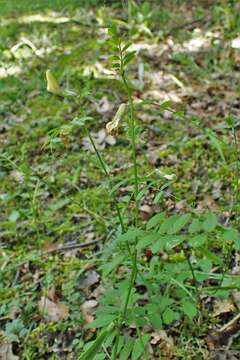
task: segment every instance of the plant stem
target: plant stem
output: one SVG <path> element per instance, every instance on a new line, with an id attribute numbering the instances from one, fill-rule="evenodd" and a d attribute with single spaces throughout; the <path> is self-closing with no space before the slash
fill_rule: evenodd
<path id="1" fill-rule="evenodd" d="M 97 156 L 100 164 L 104 173 L 108 179 L 109 181 L 109 185 L 110 189 L 112 189 L 111 182 L 111 177 L 109 172 L 104 162 L 100 153 L 97 148 L 90 132 L 86 126 L 85 129 L 92 145 Z M 121 228 L 123 233 L 125 232 L 125 228 L 122 216 L 119 208 L 115 194 L 113 192 L 113 200 L 114 204 L 119 220 Z"/>
<path id="2" fill-rule="evenodd" d="M 125 76 L 125 74 L 123 71 L 122 78 L 123 82 L 127 93 L 130 107 L 130 114 L 129 121 L 131 137 L 132 155 L 133 159 L 134 177 L 135 193 L 134 191 L 135 201 L 136 201 L 138 193 L 139 188 L 138 179 L 138 168 L 137 164 L 136 147 L 136 138 L 135 127 L 134 112 L 134 108 L 131 91 Z"/>
<path id="3" fill-rule="evenodd" d="M 131 294 L 132 288 L 133 288 L 136 277 L 138 271 L 137 264 L 137 251 L 135 248 L 134 255 L 132 255 L 129 242 L 127 242 L 127 250 L 131 259 L 132 263 L 132 269 L 130 281 L 127 294 L 125 301 L 124 307 L 120 318 L 119 319 L 117 327 L 118 332 L 116 342 L 114 349 L 113 359 L 117 359 L 116 358 L 118 351 L 118 347 L 121 327 L 126 315 L 127 310 Z M 98 158 L 100 164 L 104 173 L 108 179 L 109 183 L 110 189 L 112 189 L 111 182 L 111 177 L 109 172 L 104 162 L 100 153 L 97 148 L 93 138 L 87 127 L 85 127 L 85 129 L 92 145 L 95 152 Z M 115 195 L 113 194 L 114 205 L 116 209 L 120 223 L 123 234 L 125 232 L 125 228 L 120 210 Z M 137 184 L 137 191 L 136 195 L 138 192 L 138 181 Z"/>
<path id="4" fill-rule="evenodd" d="M 236 163 L 236 167 L 235 174 L 236 176 L 235 189 L 236 198 L 235 196 L 236 207 L 236 212 L 238 217 L 239 214 L 238 207 L 240 203 L 240 190 L 239 186 L 240 174 L 240 166 L 239 157 L 238 142 L 236 129 L 233 125 L 232 129 L 234 140 L 235 149 Z"/>
<path id="5" fill-rule="evenodd" d="M 201 310 L 202 306 L 200 294 L 198 288 L 198 283 L 195 274 L 193 266 L 191 262 L 191 260 L 187 250 L 183 247 L 185 246 L 181 246 L 182 249 L 187 262 L 192 275 L 193 283 L 194 281 L 194 286 L 196 293 L 198 301 L 199 307 Z"/>
<path id="6" fill-rule="evenodd" d="M 136 138 L 134 112 L 134 107 L 133 103 L 131 90 L 129 86 L 125 75 L 123 59 L 123 54 L 120 42 L 119 44 L 120 62 L 120 72 L 125 89 L 128 96 L 128 100 L 130 109 L 129 124 L 130 134 L 132 153 L 133 162 L 134 182 L 134 197 L 136 209 L 135 216 L 135 225 L 137 225 L 138 219 L 138 203 L 137 198 L 139 190 L 138 175 L 138 170 L 136 150 Z M 138 270 L 137 263 L 137 251 L 136 247 L 137 243 L 137 237 L 135 240 L 134 253 L 132 257 L 129 243 L 127 243 L 127 248 L 130 254 L 132 261 L 132 270 L 127 293 L 122 313 L 119 319 L 117 329 L 118 332 L 117 335 L 115 347 L 114 346 L 113 360 L 116 360 L 120 335 L 121 327 L 123 323 L 126 316 L 127 311 L 132 290 L 134 286 L 135 281 Z"/>
<path id="7" fill-rule="evenodd" d="M 137 327 L 137 333 L 140 340 L 142 349 L 143 351 L 143 355 L 145 359 L 146 360 L 147 360 L 148 356 L 147 357 L 146 346 L 144 346 L 142 335 L 140 330 L 138 326 Z"/>
<path id="8" fill-rule="evenodd" d="M 122 315 L 123 319 L 124 319 L 126 315 L 127 309 L 129 302 L 132 289 L 133 288 L 137 273 L 137 251 L 135 250 L 133 257 L 133 266 L 131 274 L 130 283 L 129 281 L 129 286 L 126 299 L 125 300 L 124 308 L 123 309 L 123 313 Z"/>
<path id="9" fill-rule="evenodd" d="M 123 323 L 126 316 L 128 306 L 132 290 L 136 279 L 137 271 L 137 251 L 135 250 L 133 257 L 133 263 L 130 280 L 126 297 L 122 313 L 119 319 L 117 328 L 118 332 L 116 342 L 114 349 L 113 358 L 113 360 L 116 360 L 116 358 L 118 351 L 118 346 L 120 334 L 120 332 L 122 324 Z"/>

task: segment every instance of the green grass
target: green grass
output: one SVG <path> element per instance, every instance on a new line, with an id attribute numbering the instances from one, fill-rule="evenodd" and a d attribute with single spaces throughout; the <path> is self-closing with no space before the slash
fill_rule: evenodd
<path id="1" fill-rule="evenodd" d="M 92 6 L 97 5 L 102 2 L 98 0 L 89 0 L 91 1 L 83 0 L 39 0 L 33 1 L 23 0 L 19 1 L 15 0 L 8 0 L 10 1 L 1 0 L 0 3 L 2 16 L 12 16 L 20 14 L 27 14 L 33 12 L 50 10 L 53 11 L 62 11 L 77 8 L 81 6 L 87 6 L 85 5 Z"/>
<path id="2" fill-rule="evenodd" d="M 128 284 L 127 278 L 132 263 L 118 235 L 121 229 L 108 188 L 108 183 L 100 169 L 95 155 L 86 146 L 84 128 L 76 129 L 66 138 L 55 136 L 49 144 L 49 133 L 54 129 L 70 123 L 74 117 L 91 116 L 88 127 L 96 136 L 113 117 L 119 105 L 128 100 L 120 79 L 110 77 L 99 70 L 99 63 L 105 70 L 110 68 L 111 49 L 102 30 L 70 23 L 65 25 L 47 22 L 23 24 L 14 21 L 17 16 L 52 10 L 73 16 L 76 8 L 82 19 L 93 21 L 97 15 L 104 22 L 108 16 L 126 19 L 126 9 L 110 7 L 103 1 L 77 1 L 73 0 L 23 1 L 0 1 L 2 20 L 12 17 L 13 21 L 0 27 L 0 69 L 18 69 L 0 78 L 0 208 L 0 269 L 0 326 L 13 344 L 14 352 L 22 359 L 57 359 L 68 355 L 76 359 L 85 345 L 96 338 L 96 333 L 84 327 L 84 317 L 79 307 L 87 300 L 94 298 L 108 309 L 122 296 Z M 137 55 L 137 62 L 130 66 L 129 77 L 136 80 L 139 62 L 145 63 L 145 86 L 143 91 L 134 89 L 134 99 L 143 99 L 148 91 L 155 90 L 159 96 L 176 95 L 181 98 L 189 114 L 194 109 L 195 122 L 183 119 L 180 114 L 170 117 L 155 109 L 144 108 L 136 112 L 142 131 L 137 149 L 140 178 L 152 173 L 147 179 L 147 189 L 140 203 L 141 227 L 144 229 L 149 215 L 141 210 L 142 205 L 148 205 L 153 215 L 165 209 L 169 215 L 176 213 L 215 211 L 223 223 L 227 217 L 232 227 L 238 223 L 238 203 L 231 209 L 235 175 L 236 155 L 232 137 L 224 126 L 224 117 L 238 109 L 232 102 L 232 93 L 238 94 L 239 83 L 232 81 L 232 74 L 237 75 L 235 65 L 238 54 L 232 48 L 228 58 L 224 58 L 226 51 L 217 44 L 198 56 L 187 53 L 164 53 L 160 56 L 152 50 L 147 54 L 142 51 Z M 168 295 L 174 301 L 164 309 L 164 330 L 169 332 L 172 318 L 181 320 L 174 330 L 182 335 L 175 337 L 175 345 L 171 351 L 180 359 L 194 358 L 196 352 L 200 358 L 207 350 L 201 341 L 214 323 L 223 321 L 208 314 L 200 327 L 195 319 L 189 320 L 189 314 L 182 315 L 183 301 L 193 286 L 181 247 L 169 251 L 168 258 L 158 250 L 150 259 L 148 251 L 143 245 L 139 252 L 139 267 L 146 277 L 147 285 L 138 277 L 136 290 L 129 303 L 134 304 L 134 296 L 141 305 L 148 301 L 152 290 L 149 284 L 163 283 Z M 113 174 L 113 185 L 121 184 L 117 196 L 126 224 L 133 225 L 132 170 L 129 161 L 132 152 L 123 125 L 115 135 L 116 145 L 107 144 L 101 152 Z M 158 4 L 153 15 L 152 36 L 139 28 L 139 16 L 147 19 L 148 11 L 144 6 L 133 14 L 136 20 L 130 32 L 135 43 L 166 44 L 158 30 L 168 28 L 175 19 L 166 5 L 159 24 L 155 16 L 160 10 Z M 81 105 L 47 94 L 45 72 L 49 67 L 64 87 L 69 81 L 69 87 L 82 94 Z M 223 241 L 224 231 L 221 224 L 208 237 L 208 249 L 214 253 L 200 267 L 207 273 L 214 266 L 223 267 L 216 262 L 220 251 L 227 259 L 229 240 Z M 41 314 L 38 304 L 42 296 L 52 297 L 53 301 L 67 305 L 70 315 L 58 321 L 49 321 Z M 83 243 L 94 238 L 100 240 L 97 246 L 79 251 L 45 254 L 50 247 L 72 242 Z M 80 289 L 81 276 L 90 269 L 96 271 L 101 278 L 87 289 Z M 216 135 L 228 144 L 221 146 L 221 152 L 211 141 L 205 130 L 220 125 Z M 40 52 L 38 57 L 25 44 L 15 52 L 11 50 L 23 38 L 29 39 Z M 175 174 L 175 180 L 162 192 L 158 202 L 154 202 L 159 189 L 167 182 L 162 173 Z M 192 31 L 186 31 L 182 37 L 181 31 L 172 38 L 178 45 L 192 37 Z M 137 318 L 141 327 L 141 315 L 131 307 L 125 329 Z M 105 95 L 113 109 L 106 112 L 99 112 L 100 101 Z M 175 75 L 189 90 L 183 94 L 180 88 L 169 79 L 168 74 Z M 194 248 L 192 255 L 193 259 L 205 260 L 202 249 Z M 130 338 L 138 339 L 138 330 L 132 328 Z M 212 22 L 209 30 L 219 30 L 219 23 Z M 104 296 L 92 295 L 94 291 L 101 293 L 102 288 L 108 289 Z M 187 285 L 181 277 L 180 268 L 188 276 Z M 203 287 L 209 280 L 198 277 Z M 151 75 L 161 82 L 154 84 Z M 230 43 L 222 34 L 226 47 Z M 223 102 L 226 106 L 224 112 L 220 109 Z M 176 279 L 181 286 L 176 286 L 172 279 Z M 151 315 L 150 309 L 146 307 L 144 312 Z M 158 131 L 153 131 L 150 125 L 154 125 Z M 91 70 L 99 74 L 92 77 Z M 223 284 L 229 286 L 228 277 Z M 168 301 L 162 292 L 163 301 Z M 152 295 L 152 304 L 157 298 Z"/>

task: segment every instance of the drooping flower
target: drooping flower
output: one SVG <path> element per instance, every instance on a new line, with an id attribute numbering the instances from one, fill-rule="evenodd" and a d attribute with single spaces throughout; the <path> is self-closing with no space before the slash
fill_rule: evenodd
<path id="1" fill-rule="evenodd" d="M 106 125 L 106 129 L 109 134 L 116 130 L 118 128 L 120 120 L 122 119 L 126 110 L 128 104 L 122 103 L 119 107 L 112 121 L 108 122 Z"/>
<path id="2" fill-rule="evenodd" d="M 60 93 L 60 89 L 58 83 L 56 79 L 52 73 L 51 70 L 48 69 L 46 72 L 47 86 L 47 91 L 48 91 L 54 94 L 58 94 Z"/>

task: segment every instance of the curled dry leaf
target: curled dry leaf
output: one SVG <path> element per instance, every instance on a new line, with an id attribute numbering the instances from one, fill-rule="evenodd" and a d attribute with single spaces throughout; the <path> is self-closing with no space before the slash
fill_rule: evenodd
<path id="1" fill-rule="evenodd" d="M 69 312 L 69 307 L 66 305 L 62 303 L 56 303 L 43 296 L 42 296 L 39 302 L 38 301 L 38 306 L 40 313 L 42 313 L 44 317 L 47 321 L 58 321 L 62 320 L 68 316 Z"/>
<path id="2" fill-rule="evenodd" d="M 117 129 L 119 125 L 120 120 L 122 119 L 126 110 L 127 106 L 126 104 L 122 103 L 119 107 L 112 121 L 108 122 L 106 126 L 106 129 L 108 133 L 111 133 Z"/>
<path id="3" fill-rule="evenodd" d="M 83 303 L 80 308 L 83 314 L 84 318 L 86 322 L 87 323 L 91 323 L 94 319 L 93 315 L 92 314 L 93 311 L 98 304 L 99 303 L 95 300 L 88 300 Z"/>
<path id="4" fill-rule="evenodd" d="M 163 330 L 159 330 L 161 331 L 156 332 L 151 335 L 151 339 L 152 338 L 150 342 L 152 345 L 156 345 L 159 344 L 161 350 L 161 354 L 164 356 L 166 356 L 166 358 L 171 359 L 174 354 L 174 343 L 173 338 L 166 333 L 167 332 Z"/>

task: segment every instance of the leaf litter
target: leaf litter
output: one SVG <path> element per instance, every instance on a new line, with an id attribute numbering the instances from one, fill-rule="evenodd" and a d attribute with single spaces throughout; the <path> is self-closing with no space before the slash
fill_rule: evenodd
<path id="1" fill-rule="evenodd" d="M 181 103 L 185 103 L 188 114 L 202 118 L 204 124 L 215 123 L 221 119 L 224 114 L 231 110 L 238 112 L 237 96 L 234 90 L 237 84 L 238 76 L 232 79 L 219 69 L 215 69 L 214 74 L 205 77 L 201 71 L 206 60 L 204 53 L 211 50 L 218 40 L 223 41 L 223 32 L 207 32 L 197 28 L 191 35 L 190 39 L 178 44 L 171 34 L 159 44 L 149 44 L 145 41 L 137 41 L 135 46 L 139 53 L 139 60 L 149 66 L 144 66 L 144 86 L 147 91 L 135 93 L 136 98 L 154 98 L 160 101 L 168 99 Z M 150 162 L 166 174 L 177 174 L 176 187 L 180 194 L 185 193 L 186 182 L 181 189 L 178 181 L 182 176 L 191 184 L 191 178 L 195 179 L 194 199 L 197 203 L 197 209 L 201 211 L 207 208 L 217 210 L 221 205 L 221 199 L 225 196 L 230 185 L 221 173 L 217 174 L 220 178 L 205 187 L 206 194 L 200 196 L 202 185 L 208 179 L 209 175 L 204 178 L 202 173 L 194 174 L 194 157 L 183 143 L 182 149 L 178 149 L 175 145 L 179 139 L 171 127 L 176 125 L 171 115 L 164 115 L 164 119 L 168 121 L 167 126 L 157 133 L 153 131 L 154 135 L 148 144 L 147 157 L 151 151 L 153 155 Z M 92 322 L 94 310 L 98 304 L 98 297 L 101 292 L 101 275 L 96 271 L 91 269 L 85 271 L 78 279 L 75 294 L 80 290 L 86 295 L 87 301 L 82 300 L 81 309 L 85 317 L 86 322 Z M 95 105 L 95 110 L 101 115 L 100 126 L 96 126 L 91 132 L 99 149 L 106 150 L 118 144 L 116 138 L 106 132 L 102 123 L 112 118 L 113 103 L 104 94 Z M 71 309 L 67 304 L 58 301 L 58 297 L 49 292 L 47 297 L 42 296 L 38 304 L 39 309 L 44 321 L 60 321 L 68 318 Z M 163 330 L 158 333 L 152 333 L 152 346 L 159 345 L 169 359 L 174 351 L 174 339 Z M 228 299 L 214 305 L 215 318 L 221 318 L 225 313 L 233 315 L 236 310 L 235 305 Z M 233 317 L 233 323 L 225 319 L 226 323 L 218 332 L 222 337 L 231 337 L 229 328 L 238 335 L 238 318 Z M 167 208 L 172 211 L 180 211 L 184 205 L 172 198 L 172 189 L 167 189 L 167 196 L 164 200 Z M 89 74 L 94 70 L 98 79 L 100 75 L 113 76 L 112 72 L 107 70 L 104 65 L 98 63 L 91 67 L 85 66 L 84 72 L 89 70 Z M 147 196 L 140 208 L 142 220 L 146 222 L 152 211 L 152 199 Z M 199 151 L 198 140 L 202 146 L 208 146 L 208 142 L 202 142 L 198 132 L 187 128 L 185 136 L 190 138 Z M 224 50 L 230 45 L 233 50 L 232 56 L 233 60 L 238 59 L 234 49 L 238 49 L 238 36 L 228 42 Z M 144 124 L 149 122 L 159 125 L 159 115 L 146 114 L 143 118 Z M 16 172 L 8 175 L 17 185 L 23 184 L 22 173 Z M 82 148 L 89 151 L 93 150 L 88 140 L 82 137 Z M 54 181 L 62 187 L 63 192 L 68 192 L 61 177 L 56 176 Z M 41 278 L 42 274 L 35 271 L 36 284 Z M 9 351 L 10 360 L 19 358 L 12 354 L 12 346 Z M 63 218 L 69 217 L 68 210 L 64 209 Z M 180 132 L 182 124 L 180 119 L 176 126 Z M 24 129 L 25 117 L 24 121 L 19 123 L 20 129 Z M 69 255 L 70 260 L 76 258 L 76 253 Z M 174 133 L 173 137 L 169 141 L 168 136 L 170 132 Z M 185 166 L 183 176 L 180 172 L 181 166 Z M 65 166 L 64 161 L 60 161 L 60 169 Z M 209 166 L 210 171 L 215 168 L 210 161 Z M 55 261 L 63 261 L 61 256 L 55 258 Z M 191 66 L 196 70 L 196 74 L 192 73 Z M 187 55 L 187 57 L 182 57 L 178 53 Z M 40 214 L 39 209 L 35 209 L 36 213 Z M 48 122 L 49 115 L 45 114 Z M 186 61 L 190 55 L 190 62 Z M 188 156 L 191 163 L 187 163 Z M 59 226 L 61 219 L 55 226 Z M 31 107 L 31 94 L 29 99 Z M 37 156 L 33 161 L 38 161 Z M 20 67 L 18 71 L 24 71 Z M 96 300 L 91 299 L 94 295 Z M 61 208 L 54 211 L 61 211 Z M 36 63 L 36 68 L 40 65 Z M 179 153 L 177 157 L 175 151 Z M 201 153 L 196 156 L 201 157 Z M 70 27 L 71 31 L 75 30 Z"/>

